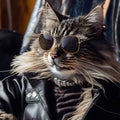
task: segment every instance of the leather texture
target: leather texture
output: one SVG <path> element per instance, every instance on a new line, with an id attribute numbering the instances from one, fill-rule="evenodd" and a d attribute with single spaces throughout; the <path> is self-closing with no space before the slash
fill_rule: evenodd
<path id="1" fill-rule="evenodd" d="M 116 60 L 120 61 L 120 33 L 119 35 L 120 27 L 120 0 L 111 0 L 110 3 L 106 16 L 105 22 L 106 28 L 105 34 L 106 36 L 106 40 L 107 40 L 113 44 L 114 44 L 116 52 Z"/>
<path id="2" fill-rule="evenodd" d="M 18 120 L 34 120 L 32 119 L 39 120 L 57 120 L 55 114 L 56 114 L 54 106 L 55 103 L 54 100 L 52 88 L 53 84 L 51 81 L 47 81 L 47 80 L 40 81 L 35 85 L 33 86 L 26 76 L 22 76 L 24 77 L 19 77 L 15 79 L 11 78 L 7 79 L 3 81 L 0 81 L 0 109 L 6 112 L 6 113 L 10 113 L 14 115 L 17 119 Z M 88 110 L 84 116 L 82 120 L 108 120 L 120 120 L 120 105 L 119 103 L 120 99 L 120 95 L 119 90 L 120 92 L 120 86 L 118 86 L 112 83 L 104 82 L 102 83 L 105 89 L 105 93 L 101 92 L 103 91 L 95 88 L 93 91 L 94 100 L 93 101 Z"/>
<path id="3" fill-rule="evenodd" d="M 11 62 L 15 55 L 19 55 L 19 53 L 22 43 L 23 36 L 19 33 L 18 32 L 5 29 L 0 29 L 0 80 L 4 79 L 5 77 L 10 75 L 9 71 L 11 68 L 10 66 Z"/>
<path id="4" fill-rule="evenodd" d="M 32 87 L 30 83 L 27 79 L 26 77 L 22 77 L 20 80 L 19 77 L 15 79 L 12 79 L 15 77 L 11 78 L 10 78 L 3 81 L 0 81 L 0 109 L 5 112 L 9 114 L 10 113 L 14 115 L 17 119 L 18 120 L 34 120 L 32 119 L 39 120 L 50 120 L 48 113 L 48 108 L 45 99 L 44 86 L 45 88 L 44 82 L 39 82 L 40 85 L 37 85 L 37 87 Z"/>

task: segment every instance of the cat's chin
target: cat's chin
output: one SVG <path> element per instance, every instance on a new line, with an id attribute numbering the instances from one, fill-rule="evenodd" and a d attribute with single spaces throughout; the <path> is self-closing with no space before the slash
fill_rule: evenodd
<path id="1" fill-rule="evenodd" d="M 51 67 L 50 68 L 51 72 L 55 75 L 54 76 L 60 79 L 70 79 L 75 75 L 75 71 L 74 70 L 70 70 L 64 69 L 55 65 Z"/>

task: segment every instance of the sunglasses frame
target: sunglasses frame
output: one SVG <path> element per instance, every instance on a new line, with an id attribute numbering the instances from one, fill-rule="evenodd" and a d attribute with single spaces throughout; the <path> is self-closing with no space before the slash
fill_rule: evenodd
<path id="1" fill-rule="evenodd" d="M 80 44 L 85 41 L 86 41 L 87 37 L 86 37 L 83 35 L 68 35 L 64 36 L 61 38 L 61 40 L 62 42 L 62 38 L 66 37 L 66 36 L 73 36 L 77 38 L 78 42 L 78 49 L 74 52 L 70 52 L 66 50 L 63 48 L 61 42 L 60 44 L 61 49 L 66 53 L 74 54 L 78 53 L 78 52 L 80 48 Z M 50 49 L 44 51 L 49 51 L 52 47 L 54 43 L 54 37 L 52 37 L 48 31 L 47 33 L 45 32 L 41 33 L 40 32 L 39 38 L 40 40 L 40 35 L 42 35 L 46 34 L 53 38 L 53 43 Z M 43 47 L 42 49 L 44 50 Z"/>
<path id="2" fill-rule="evenodd" d="M 46 49 L 46 50 L 41 47 L 40 42 L 40 36 L 46 34 L 50 36 L 51 37 L 52 37 L 53 41 L 54 44 L 54 38 L 51 36 L 49 32 L 41 32 L 39 35 L 39 44 L 42 50 L 43 49 L 45 51 L 49 51 L 50 50 L 53 45 L 52 43 L 52 46 L 51 45 L 50 49 Z"/>
<path id="3" fill-rule="evenodd" d="M 77 39 L 78 47 L 76 51 L 75 52 L 71 52 L 66 50 L 62 47 L 62 44 L 60 44 L 61 49 L 66 53 L 72 54 L 76 54 L 79 50 L 80 46 L 79 40 L 77 36 L 75 36 Z M 67 36 L 63 36 L 62 38 L 66 37 Z M 74 35 L 70 35 L 68 36 L 72 36 Z M 61 41 L 62 41 L 62 40 L 61 39 Z"/>

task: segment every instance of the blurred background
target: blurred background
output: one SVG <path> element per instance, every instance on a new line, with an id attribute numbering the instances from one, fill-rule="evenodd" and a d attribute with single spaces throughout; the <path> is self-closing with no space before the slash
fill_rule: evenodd
<path id="1" fill-rule="evenodd" d="M 20 33 L 23 34 L 25 33 L 30 17 L 32 13 L 33 8 L 36 1 L 37 0 L 0 0 L 0 29 L 2 28 L 6 28 L 11 30 L 15 30 Z"/>
<path id="2" fill-rule="evenodd" d="M 21 46 L 22 45 L 23 37 L 26 31 L 29 21 L 30 18 L 35 4 L 36 0 L 0 0 L 0 80 L 4 80 L 6 77 L 11 76 L 11 75 L 10 71 L 11 67 L 10 65 L 14 56 L 19 55 Z"/>

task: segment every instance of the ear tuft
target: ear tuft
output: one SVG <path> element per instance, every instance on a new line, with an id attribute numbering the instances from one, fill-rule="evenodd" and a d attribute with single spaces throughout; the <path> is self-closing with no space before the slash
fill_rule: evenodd
<path id="1" fill-rule="evenodd" d="M 95 23 L 99 25 L 103 24 L 103 9 L 101 5 L 96 6 L 89 14 L 88 12 L 88 15 L 84 17 L 86 18 L 84 18 L 87 22 L 91 23 Z"/>
<path id="2" fill-rule="evenodd" d="M 45 10 L 46 14 L 45 12 L 46 18 L 46 19 L 50 19 L 55 21 L 58 22 L 59 22 L 59 19 L 56 14 L 52 6 L 47 2 L 46 2 L 45 6 Z"/>
<path id="3" fill-rule="evenodd" d="M 54 10 L 52 6 L 47 2 L 46 5 L 46 9 L 47 9 L 51 10 L 58 21 L 60 22 L 65 19 L 68 19 L 68 16 L 65 16 L 61 14 L 55 10 Z"/>
<path id="4" fill-rule="evenodd" d="M 81 24 L 85 29 L 86 27 L 86 32 L 88 35 L 89 36 L 90 36 L 101 33 L 101 32 L 103 28 L 103 10 L 102 5 L 99 5 L 97 6 L 92 10 L 85 16 L 84 16 L 82 21 Z"/>
<path id="5" fill-rule="evenodd" d="M 55 11 L 51 5 L 47 2 L 46 3 L 42 10 L 41 14 L 41 18 L 42 24 L 41 22 L 42 26 L 42 30 L 43 29 L 47 31 L 51 30 L 52 29 L 57 25 L 64 19 L 67 19 L 67 17 L 62 15 Z"/>

